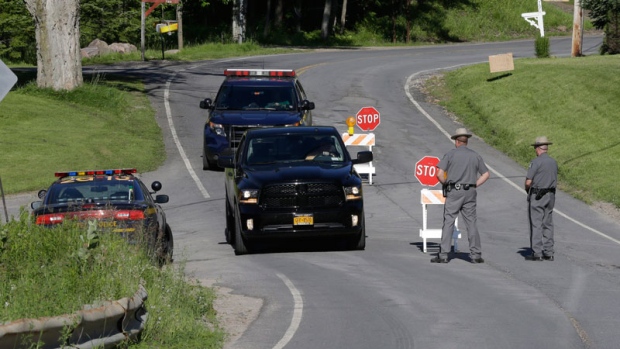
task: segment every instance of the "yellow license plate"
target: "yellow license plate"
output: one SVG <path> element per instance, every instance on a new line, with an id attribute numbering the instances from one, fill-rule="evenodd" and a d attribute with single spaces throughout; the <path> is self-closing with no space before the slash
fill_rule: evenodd
<path id="1" fill-rule="evenodd" d="M 313 225 L 313 216 L 311 215 L 301 215 L 299 216 L 295 216 L 294 219 L 294 225 Z"/>

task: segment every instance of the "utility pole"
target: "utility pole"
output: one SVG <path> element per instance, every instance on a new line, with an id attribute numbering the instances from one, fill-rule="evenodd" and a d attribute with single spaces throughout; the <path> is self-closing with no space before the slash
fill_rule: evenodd
<path id="1" fill-rule="evenodd" d="M 580 5 L 581 0 L 574 0 L 574 12 L 573 25 L 572 46 L 571 57 L 578 57 L 582 56 L 583 36 L 583 25 L 584 21 L 583 14 L 583 10 Z"/>

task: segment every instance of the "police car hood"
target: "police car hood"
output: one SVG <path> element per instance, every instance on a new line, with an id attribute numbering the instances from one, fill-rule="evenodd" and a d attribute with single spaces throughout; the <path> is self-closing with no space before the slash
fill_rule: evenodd
<path id="1" fill-rule="evenodd" d="M 89 202 L 79 203 L 81 202 L 73 203 L 62 203 L 46 205 L 39 207 L 33 212 L 35 215 L 51 213 L 71 213 L 95 211 L 101 210 L 105 211 L 126 210 L 145 210 L 148 206 L 145 202 L 141 201 L 126 202 L 114 201 L 109 201 L 104 201 Z M 76 218 L 89 218 L 87 214 L 83 215 L 77 215 Z"/>
<path id="2" fill-rule="evenodd" d="M 291 125 L 299 122 L 302 114 L 298 111 L 250 110 L 214 110 L 211 115 L 211 122 L 224 125 L 277 125 Z"/>
<path id="3" fill-rule="evenodd" d="M 344 185 L 350 185 L 357 179 L 352 174 L 352 165 L 349 163 L 326 163 L 306 161 L 300 164 L 293 164 L 289 166 L 283 166 L 275 167 L 267 165 L 259 165 L 246 168 L 245 173 L 249 182 L 258 187 L 274 183 L 307 182 L 338 182 Z"/>

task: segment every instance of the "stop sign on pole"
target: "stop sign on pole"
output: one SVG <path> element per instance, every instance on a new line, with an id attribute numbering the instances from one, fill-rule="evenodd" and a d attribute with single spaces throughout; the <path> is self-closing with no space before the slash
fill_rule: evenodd
<path id="1" fill-rule="evenodd" d="M 436 185 L 440 182 L 437 178 L 437 167 L 436 167 L 440 160 L 439 158 L 431 156 L 425 156 L 417 162 L 416 161 L 415 168 L 415 175 L 418 180 L 422 185 L 431 186 L 431 187 Z"/>
<path id="2" fill-rule="evenodd" d="M 356 123 L 359 128 L 364 131 L 372 131 L 379 125 L 380 121 L 380 113 L 375 108 L 370 106 L 371 107 L 364 107 L 360 109 L 356 115 Z"/>

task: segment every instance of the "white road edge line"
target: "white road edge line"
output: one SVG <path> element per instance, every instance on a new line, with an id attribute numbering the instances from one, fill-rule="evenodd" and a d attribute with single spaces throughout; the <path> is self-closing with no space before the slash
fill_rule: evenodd
<path id="1" fill-rule="evenodd" d="M 211 198 L 206 189 L 202 184 L 200 180 L 193 169 L 189 160 L 180 142 L 176 132 L 171 114 L 171 111 L 169 101 L 169 92 L 172 79 L 174 79 L 177 73 L 176 73 L 167 80 L 166 85 L 164 92 L 164 103 L 166 115 L 168 122 L 169 127 L 174 141 L 182 159 L 190 175 L 193 179 L 205 199 Z"/>
<path id="2" fill-rule="evenodd" d="M 281 349 L 285 347 L 293 337 L 299 327 L 302 318 L 303 308 L 303 299 L 299 291 L 290 280 L 285 275 L 278 273 L 277 275 L 285 284 L 288 288 L 294 299 L 294 309 L 292 318 L 289 327 L 284 335 L 280 340 L 272 349 Z"/>
<path id="3" fill-rule="evenodd" d="M 437 71 L 437 69 L 433 69 L 415 73 L 415 74 L 410 75 L 404 87 L 406 94 L 414 106 L 430 121 L 450 140 L 450 134 L 443 129 L 440 124 L 427 113 L 413 97 L 409 91 L 409 87 L 414 78 L 423 73 Z M 585 229 L 590 231 L 618 244 L 620 244 L 620 241 L 576 220 L 564 213 L 556 209 L 554 212 Z M 517 190 L 520 194 L 526 195 L 523 188 L 511 181 L 487 164 L 489 170 Z M 448 69 L 453 69 L 461 66 L 470 65 L 468 64 L 461 64 L 441 69 L 441 70 Z M 482 61 L 477 63 L 483 63 Z"/>

